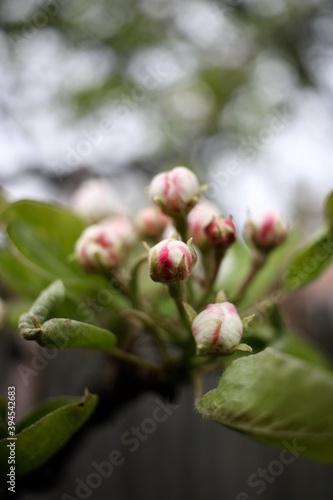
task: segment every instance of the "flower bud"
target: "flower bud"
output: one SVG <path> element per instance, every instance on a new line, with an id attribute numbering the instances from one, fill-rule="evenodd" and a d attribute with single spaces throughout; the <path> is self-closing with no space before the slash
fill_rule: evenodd
<path id="1" fill-rule="evenodd" d="M 113 232 L 115 234 L 120 237 L 121 240 L 129 246 L 136 238 L 136 233 L 133 222 L 132 222 L 131 218 L 125 215 L 117 215 L 112 217 L 107 218 L 101 221 L 100 224 L 107 227 L 109 232 Z"/>
<path id="2" fill-rule="evenodd" d="M 183 242 L 172 238 L 168 238 L 160 242 L 149 250 L 148 259 L 150 270 L 150 276 L 153 281 L 169 284 L 183 280 L 189 276 L 193 269 L 197 261 L 197 255 L 189 240 L 188 245 Z"/>
<path id="3" fill-rule="evenodd" d="M 171 216 L 186 215 L 194 206 L 199 201 L 200 193 L 200 188 L 198 180 L 194 173 L 185 167 L 179 166 L 170 171 L 161 173 L 155 176 L 152 180 L 148 190 L 151 198 L 161 209 L 164 213 Z"/>
<path id="4" fill-rule="evenodd" d="M 159 239 L 162 235 L 167 226 L 169 219 L 157 206 L 151 206 L 141 209 L 135 219 L 135 226 L 139 234 L 143 238 L 150 238 Z"/>
<path id="5" fill-rule="evenodd" d="M 259 249 L 263 251 L 271 250 L 273 248 L 283 243 L 287 238 L 289 231 L 288 223 L 280 214 L 273 212 L 267 212 L 249 219 L 245 227 L 245 236 Z"/>
<path id="6" fill-rule="evenodd" d="M 197 245 L 200 248 L 204 248 L 208 246 L 209 242 L 205 229 L 213 220 L 214 218 L 219 216 L 220 213 L 218 208 L 214 205 L 207 201 L 201 201 L 194 207 L 188 215 L 189 237 L 193 237 L 193 243 Z"/>
<path id="7" fill-rule="evenodd" d="M 112 225 L 106 224 L 91 225 L 84 231 L 75 246 L 75 252 L 81 264 L 85 270 L 93 272 L 110 269 L 119 266 L 123 258 L 126 247 L 125 240 L 112 229 Z"/>
<path id="8" fill-rule="evenodd" d="M 217 217 L 204 229 L 208 239 L 212 245 L 221 248 L 226 249 L 234 243 L 236 238 L 235 233 L 236 233 L 236 229 L 232 219 L 226 219 L 223 217 Z"/>
<path id="9" fill-rule="evenodd" d="M 210 353 L 216 353 L 231 354 L 239 344 L 243 333 L 243 325 L 235 306 L 227 301 L 222 303 L 210 304 L 201 312 L 197 315 L 192 324 L 192 332 L 197 345 L 198 352 L 201 354 Z"/>
<path id="10" fill-rule="evenodd" d="M 125 210 L 114 191 L 111 187 L 106 179 L 89 179 L 82 184 L 73 194 L 71 198 L 71 204 L 75 212 L 76 212 L 88 221 L 93 223 L 98 222 L 104 218 L 114 214 L 124 212 Z"/>

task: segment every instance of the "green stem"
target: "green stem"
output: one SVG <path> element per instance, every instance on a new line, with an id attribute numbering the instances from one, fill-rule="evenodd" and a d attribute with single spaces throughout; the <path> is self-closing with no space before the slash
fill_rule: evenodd
<path id="1" fill-rule="evenodd" d="M 181 214 L 173 218 L 175 227 L 177 231 L 180 235 L 183 241 L 186 242 L 188 239 L 188 226 L 187 217 Z"/>
<path id="2" fill-rule="evenodd" d="M 199 308 L 205 305 L 211 294 L 213 290 L 214 284 L 218 275 L 221 263 L 225 253 L 224 249 L 219 248 L 215 246 L 213 255 L 211 256 L 213 263 L 212 269 L 208 270 L 209 276 L 207 281 L 205 285 L 206 290 L 200 300 L 199 304 Z"/>
<path id="3" fill-rule="evenodd" d="M 115 357 L 128 363 L 132 364 L 151 370 L 156 371 L 160 371 L 160 366 L 148 360 L 118 348 L 113 348 L 111 354 Z"/>
<path id="4" fill-rule="evenodd" d="M 170 358 L 166 346 L 165 342 L 161 335 L 160 331 L 157 325 L 147 314 L 142 311 L 137 310 L 133 309 L 128 309 L 121 314 L 121 316 L 129 317 L 133 317 L 139 319 L 147 328 L 152 335 L 154 339 L 162 360 L 165 363 L 170 363 Z"/>
<path id="5" fill-rule="evenodd" d="M 172 298 L 173 298 L 179 313 L 180 318 L 183 324 L 187 331 L 191 332 L 191 325 L 185 309 L 183 303 L 184 300 L 183 295 L 182 283 L 181 282 L 177 282 L 168 285 L 169 293 Z"/>
<path id="6" fill-rule="evenodd" d="M 147 261 L 147 253 L 140 255 L 137 259 L 132 268 L 131 277 L 129 285 L 131 296 L 132 304 L 134 308 L 138 308 L 140 305 L 141 300 L 140 302 L 138 291 L 138 276 L 140 268 L 143 263 Z"/>
<path id="7" fill-rule="evenodd" d="M 119 290 L 124 296 L 131 300 L 131 291 L 128 283 L 120 273 L 119 271 L 109 271 L 109 272 L 105 274 L 109 282 L 109 286 Z"/>
<path id="8" fill-rule="evenodd" d="M 262 268 L 265 263 L 267 258 L 267 254 L 256 250 L 253 254 L 252 258 L 251 267 L 248 274 L 245 278 L 238 291 L 234 297 L 232 298 L 231 302 L 236 303 L 240 301 L 243 297 L 249 285 L 250 285 L 260 269 Z"/>

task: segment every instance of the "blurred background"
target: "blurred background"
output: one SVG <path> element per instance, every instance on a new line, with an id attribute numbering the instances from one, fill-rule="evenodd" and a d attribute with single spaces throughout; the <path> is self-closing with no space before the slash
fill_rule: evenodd
<path id="1" fill-rule="evenodd" d="M 278 209 L 303 231 L 305 237 L 322 222 L 322 201 L 332 188 L 333 126 L 333 6 L 329 0 L 231 0 L 227 1 L 125 0 L 1 0 L 0 5 L 0 184 L 10 199 L 32 198 L 66 203 L 78 183 L 92 176 L 108 177 L 133 212 L 148 202 L 144 190 L 155 173 L 175 165 L 189 165 L 209 187 L 207 197 L 222 208 L 226 215 L 233 214 L 238 226 L 242 225 L 249 210 Z M 91 498 L 140 498 L 233 500 L 296 498 L 330 500 L 333 496 L 332 468 L 298 459 L 260 495 L 246 483 L 249 476 L 278 456 L 278 452 L 193 416 L 191 394 L 186 389 L 179 408 L 102 486 L 91 493 Z M 99 462 L 118 446 L 121 433 L 150 414 L 155 402 L 153 394 L 124 411 L 119 420 L 101 428 L 94 438 L 84 442 L 63 482 L 49 492 L 23 494 L 22 499 L 57 499 L 65 492 L 75 496 L 75 477 L 87 477 L 93 460 Z M 293 324 L 319 341 L 327 350 L 332 352 L 332 291 L 333 274 L 331 269 L 321 280 L 296 296 L 286 309 Z M 48 380 L 38 383 L 40 397 L 79 392 L 85 380 L 81 357 L 76 380 L 71 381 L 58 375 L 60 362 L 51 363 L 44 373 Z M 58 358 L 65 367 L 68 353 L 61 353 Z M 214 378 L 207 385 L 217 386 Z"/>
<path id="2" fill-rule="evenodd" d="M 55 0 L 51 2 L 28 0 L 1 1 L 0 57 L 1 62 L 0 97 L 0 181 L 13 197 L 54 198 L 65 199 L 64 191 L 72 186 L 65 181 L 85 175 L 96 174 L 109 176 L 115 184 L 126 182 L 126 195 L 136 203 L 143 203 L 137 197 L 152 175 L 163 168 L 183 163 L 194 168 L 211 189 L 209 196 L 238 218 L 244 218 L 245 211 L 271 207 L 280 209 L 293 218 L 301 213 L 306 220 L 312 218 L 332 184 L 333 74 L 332 45 L 333 8 L 330 1 L 312 0 L 236 0 L 224 1 L 120 0 Z"/>

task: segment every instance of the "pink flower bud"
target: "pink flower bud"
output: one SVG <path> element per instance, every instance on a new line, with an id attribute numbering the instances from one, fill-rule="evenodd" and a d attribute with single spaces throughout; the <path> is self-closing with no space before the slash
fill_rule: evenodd
<path id="1" fill-rule="evenodd" d="M 223 217 L 217 217 L 204 229 L 208 239 L 212 245 L 225 249 L 229 247 L 235 242 L 236 236 L 236 229 L 234 224 L 231 219 L 226 219 Z"/>
<path id="2" fill-rule="evenodd" d="M 136 238 L 136 233 L 133 222 L 132 222 L 131 218 L 125 215 L 117 215 L 112 217 L 107 218 L 101 221 L 100 224 L 107 227 L 109 232 L 111 232 L 120 237 L 121 240 L 128 245 L 132 243 Z"/>
<path id="3" fill-rule="evenodd" d="M 253 217 L 251 217 L 246 224 L 245 229 L 245 236 L 254 243 L 257 248 L 261 250 L 269 250 L 283 243 L 287 238 L 289 231 L 288 223 L 286 221 L 280 214 L 273 212 L 269 212 Z"/>
<path id="4" fill-rule="evenodd" d="M 192 332 L 197 345 L 199 354 L 212 353 L 232 353 L 239 344 L 243 333 L 243 324 L 234 305 L 228 302 L 210 304 L 200 313 L 196 316 L 192 324 Z"/>
<path id="5" fill-rule="evenodd" d="M 219 209 L 214 205 L 207 201 L 201 201 L 194 207 L 188 215 L 189 233 L 189 237 L 193 237 L 193 243 L 197 245 L 199 248 L 203 248 L 209 245 L 209 241 L 205 229 L 213 220 L 216 217 L 220 215 Z"/>
<path id="6" fill-rule="evenodd" d="M 107 224 L 100 224 L 90 226 L 84 231 L 75 246 L 75 252 L 81 264 L 85 270 L 93 272 L 110 269 L 119 266 L 123 258 L 126 246 L 124 239 L 113 231 L 112 226 L 111 227 Z"/>
<path id="7" fill-rule="evenodd" d="M 149 194 L 151 198 L 162 210 L 166 215 L 176 216 L 181 214 L 186 215 L 198 201 L 200 196 L 200 188 L 198 180 L 194 173 L 185 167 L 179 166 L 167 172 L 163 172 L 157 175 L 153 178 L 149 187 Z"/>
<path id="8" fill-rule="evenodd" d="M 71 204 L 75 212 L 76 212 L 88 221 L 91 222 L 98 222 L 104 218 L 114 214 L 124 212 L 125 210 L 114 191 L 106 179 L 91 179 L 84 182 L 73 194 L 71 198 Z"/>
<path id="9" fill-rule="evenodd" d="M 141 237 L 146 238 L 154 238 L 159 239 L 162 235 L 167 226 L 169 219 L 158 207 L 154 206 L 150 206 L 142 209 L 138 214 L 135 220 L 135 225 L 138 232 Z"/>
<path id="10" fill-rule="evenodd" d="M 189 276 L 195 266 L 197 259 L 197 255 L 190 242 L 187 244 L 173 238 L 170 238 L 163 240 L 149 250 L 148 259 L 151 279 L 158 282 L 170 284 L 183 280 Z"/>

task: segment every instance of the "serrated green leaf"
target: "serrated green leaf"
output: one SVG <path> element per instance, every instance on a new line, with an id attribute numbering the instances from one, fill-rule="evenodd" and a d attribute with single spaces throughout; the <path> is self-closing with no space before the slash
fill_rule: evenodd
<path id="1" fill-rule="evenodd" d="M 88 393 L 82 398 L 76 398 L 59 406 L 32 423 L 16 435 L 16 476 L 20 477 L 38 468 L 46 462 L 61 449 L 84 424 L 89 418 L 95 409 L 97 402 L 97 396 Z M 0 442 L 0 459 L 1 481 L 6 480 L 6 475 L 8 471 L 8 439 L 2 439 Z"/>
<path id="2" fill-rule="evenodd" d="M 293 260 L 284 279 L 284 290 L 289 292 L 294 291 L 319 277 L 322 272 L 333 262 L 333 232 L 326 228 L 316 240 L 308 245 L 299 252 Z"/>
<path id="3" fill-rule="evenodd" d="M 206 394 L 196 407 L 203 416 L 271 445 L 283 447 L 296 444 L 299 455 L 325 462 L 333 462 L 333 374 L 301 360 L 268 347 L 264 352 L 234 361 L 227 369 L 221 379 L 218 388 Z"/>
<path id="4" fill-rule="evenodd" d="M 43 347 L 59 349 L 68 349 L 73 348 L 109 351 L 113 349 L 117 343 L 117 339 L 115 335 L 108 330 L 89 324 L 68 319 L 59 318 L 55 318 L 43 323 L 41 328 L 32 339 L 37 341 Z"/>

